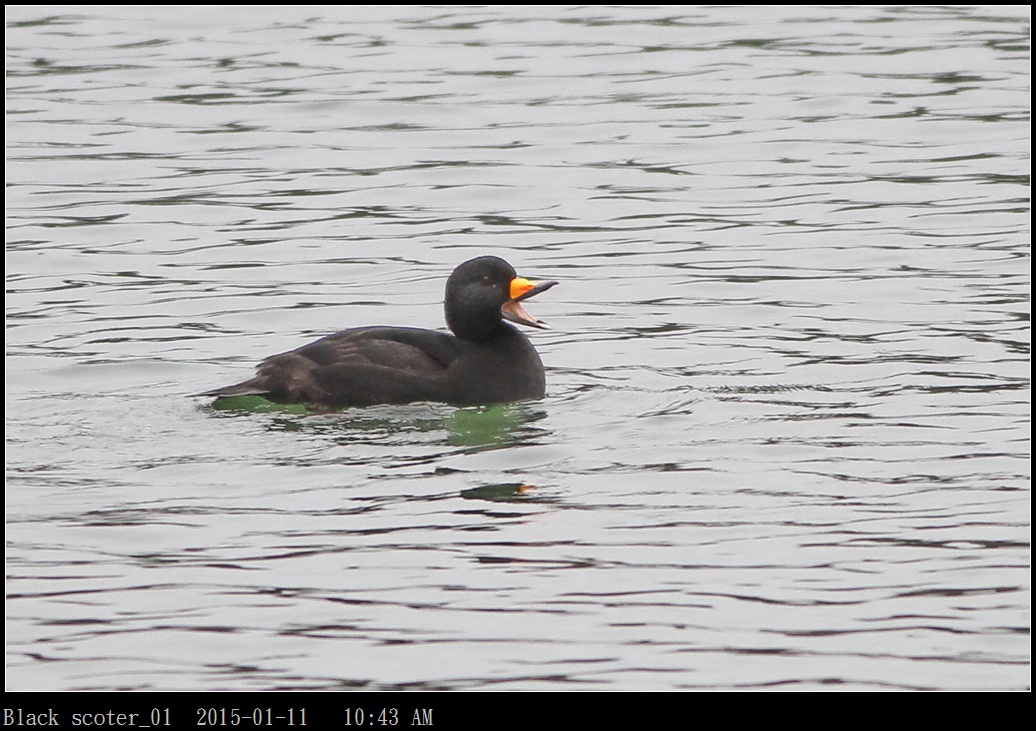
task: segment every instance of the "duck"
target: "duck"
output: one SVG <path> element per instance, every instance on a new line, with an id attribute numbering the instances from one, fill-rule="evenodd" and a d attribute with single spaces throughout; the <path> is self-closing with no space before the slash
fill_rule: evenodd
<path id="1" fill-rule="evenodd" d="M 450 333 L 409 327 L 381 326 L 359 327 L 340 331 L 288 352 L 271 356 L 259 363 L 254 378 L 200 394 L 218 399 L 242 396 L 260 396 L 279 404 L 304 404 L 319 410 L 431 401 L 468 407 L 540 399 L 545 397 L 545 370 L 540 357 L 527 336 L 510 323 L 546 330 L 550 326 L 526 312 L 522 302 L 558 284 L 554 280 L 537 284 L 520 276 L 508 262 L 496 256 L 480 256 L 458 265 L 446 281 L 444 302 L 445 318 Z"/>

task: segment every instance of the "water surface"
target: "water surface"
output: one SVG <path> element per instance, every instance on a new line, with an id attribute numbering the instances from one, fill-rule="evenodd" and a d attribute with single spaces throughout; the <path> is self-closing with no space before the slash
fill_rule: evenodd
<path id="1" fill-rule="evenodd" d="M 1020 690 L 1029 689 L 1029 439 L 1029 19 L 1027 7 L 256 7 L 7 7 L 6 651 L 7 690 L 530 689 L 566 690 L 843 689 Z M 545 401 L 483 410 L 421 404 L 308 415 L 284 411 L 219 410 L 192 394 L 247 377 L 257 360 L 341 328 L 372 324 L 442 328 L 442 285 L 456 263 L 487 252 L 505 257 L 525 276 L 562 282 L 529 306 L 555 329 L 531 335 L 548 369 Z"/>

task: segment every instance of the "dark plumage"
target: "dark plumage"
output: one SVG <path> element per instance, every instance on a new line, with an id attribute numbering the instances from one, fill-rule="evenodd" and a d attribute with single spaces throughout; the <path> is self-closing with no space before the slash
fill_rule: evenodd
<path id="1" fill-rule="evenodd" d="M 432 401 L 463 405 L 475 405 L 543 398 L 546 389 L 543 364 L 528 338 L 503 319 L 535 327 L 548 328 L 521 308 L 521 301 L 553 286 L 556 281 L 537 285 L 518 277 L 512 267 L 499 257 L 483 256 L 466 262 L 457 267 L 448 279 L 445 292 L 445 317 L 452 334 L 422 329 L 395 327 L 366 327 L 343 330 L 292 351 L 267 358 L 258 366 L 256 377 L 242 383 L 206 392 L 204 396 L 227 397 L 259 394 L 279 403 L 300 403 L 326 408 Z"/>

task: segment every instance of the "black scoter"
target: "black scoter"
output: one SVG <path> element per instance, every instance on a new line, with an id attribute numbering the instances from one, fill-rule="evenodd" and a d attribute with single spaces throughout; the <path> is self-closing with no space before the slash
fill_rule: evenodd
<path id="1" fill-rule="evenodd" d="M 527 337 L 505 321 L 549 330 L 548 326 L 527 313 L 520 302 L 555 285 L 556 281 L 536 284 L 518 276 L 509 263 L 494 256 L 481 256 L 459 265 L 448 279 L 445 290 L 445 318 L 451 333 L 403 327 L 365 327 L 343 330 L 292 351 L 267 358 L 257 368 L 257 376 L 247 381 L 201 394 L 220 398 L 258 394 L 278 403 L 299 403 L 321 408 L 332 408 L 431 401 L 460 405 L 480 405 L 542 398 L 546 393 L 543 363 Z"/>

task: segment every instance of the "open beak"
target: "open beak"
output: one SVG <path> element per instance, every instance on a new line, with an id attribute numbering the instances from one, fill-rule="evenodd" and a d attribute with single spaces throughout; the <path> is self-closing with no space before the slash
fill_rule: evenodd
<path id="1" fill-rule="evenodd" d="M 502 305 L 501 311 L 504 318 L 513 322 L 542 329 L 550 329 L 546 323 L 538 320 L 527 312 L 520 303 L 525 300 L 556 285 L 557 281 L 549 281 L 537 284 L 520 277 L 516 277 L 510 281 L 510 299 Z"/>

